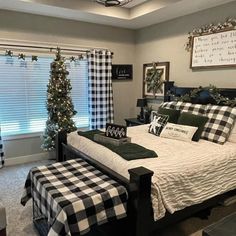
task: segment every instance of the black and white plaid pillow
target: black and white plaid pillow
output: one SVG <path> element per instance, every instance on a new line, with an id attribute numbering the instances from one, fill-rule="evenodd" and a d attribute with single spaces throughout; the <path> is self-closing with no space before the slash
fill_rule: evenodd
<path id="1" fill-rule="evenodd" d="M 195 115 L 201 115 L 205 114 L 206 106 L 207 105 L 198 104 L 194 104 L 186 102 L 177 102 L 174 101 L 170 102 L 165 102 L 159 107 L 170 109 L 180 110 L 182 112 L 188 112 Z"/>
<path id="2" fill-rule="evenodd" d="M 206 105 L 199 104 L 195 104 L 184 102 L 177 102 L 175 105 L 175 109 L 181 110 L 181 112 L 186 112 L 196 115 L 201 115 L 205 114 L 206 109 Z"/>
<path id="3" fill-rule="evenodd" d="M 175 107 L 177 103 L 176 101 L 171 101 L 173 102 L 165 102 L 160 105 L 161 108 L 174 109 L 176 109 L 176 107 Z"/>
<path id="4" fill-rule="evenodd" d="M 163 129 L 167 123 L 169 118 L 169 116 L 167 115 L 157 114 L 153 116 L 153 119 L 151 123 L 150 124 L 148 132 L 151 133 L 155 135 L 160 136 L 160 134 Z"/>
<path id="5" fill-rule="evenodd" d="M 221 144 L 224 144 L 227 140 L 236 118 L 236 108 L 234 108 L 226 106 L 208 105 L 207 107 L 206 114 L 207 115 L 209 119 L 207 123 L 205 125 L 201 138 L 210 141 Z"/>

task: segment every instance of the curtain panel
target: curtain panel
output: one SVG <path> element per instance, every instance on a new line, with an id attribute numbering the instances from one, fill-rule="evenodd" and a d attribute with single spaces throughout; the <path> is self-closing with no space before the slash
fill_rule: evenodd
<path id="1" fill-rule="evenodd" d="M 3 167 L 4 163 L 4 157 L 3 146 L 1 132 L 1 127 L 0 129 L 0 168 Z"/>
<path id="2" fill-rule="evenodd" d="M 88 74 L 89 80 L 88 84 L 89 102 L 90 125 L 90 129 L 95 129 L 104 128 L 107 122 L 113 123 L 114 117 L 113 100 L 112 77 L 112 53 L 107 50 L 92 50 L 88 55 Z"/>

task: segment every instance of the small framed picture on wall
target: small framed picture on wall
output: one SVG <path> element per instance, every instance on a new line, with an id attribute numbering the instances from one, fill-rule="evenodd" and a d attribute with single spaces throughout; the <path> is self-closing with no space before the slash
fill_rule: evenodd
<path id="1" fill-rule="evenodd" d="M 143 97 L 150 98 L 163 97 L 164 95 L 164 83 L 165 81 L 169 81 L 169 62 L 154 62 L 152 63 L 148 63 L 143 65 Z"/>
<path id="2" fill-rule="evenodd" d="M 112 67 L 112 80 L 132 80 L 133 76 L 133 65 L 129 64 L 128 65 L 124 64 L 113 64 Z"/>

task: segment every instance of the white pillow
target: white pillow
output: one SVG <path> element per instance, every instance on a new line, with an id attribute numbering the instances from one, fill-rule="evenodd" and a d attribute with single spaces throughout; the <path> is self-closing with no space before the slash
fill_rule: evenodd
<path id="1" fill-rule="evenodd" d="M 233 128 L 228 139 L 229 143 L 230 142 L 236 143 L 236 123 L 235 123 Z"/>
<path id="2" fill-rule="evenodd" d="M 163 130 L 162 131 L 160 135 L 160 137 L 172 139 L 185 141 L 187 142 L 191 142 L 192 140 L 193 135 L 194 135 L 198 128 L 198 127 L 189 126 L 176 124 L 171 123 L 167 123 Z"/>

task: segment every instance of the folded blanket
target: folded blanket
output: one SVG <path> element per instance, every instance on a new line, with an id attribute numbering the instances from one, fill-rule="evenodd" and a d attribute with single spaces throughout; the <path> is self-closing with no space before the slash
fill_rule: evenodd
<path id="1" fill-rule="evenodd" d="M 99 130 L 90 130 L 92 131 L 88 131 L 82 132 L 83 131 L 78 131 L 78 135 L 82 136 L 91 140 L 102 145 L 121 156 L 123 158 L 128 161 L 137 159 L 150 158 L 158 157 L 158 155 L 153 151 L 145 148 L 137 144 L 133 143 L 127 143 L 123 144 L 120 146 L 116 146 L 111 144 L 105 143 L 101 143 L 94 140 L 94 135 L 97 134 L 101 134 L 105 133 Z"/>

